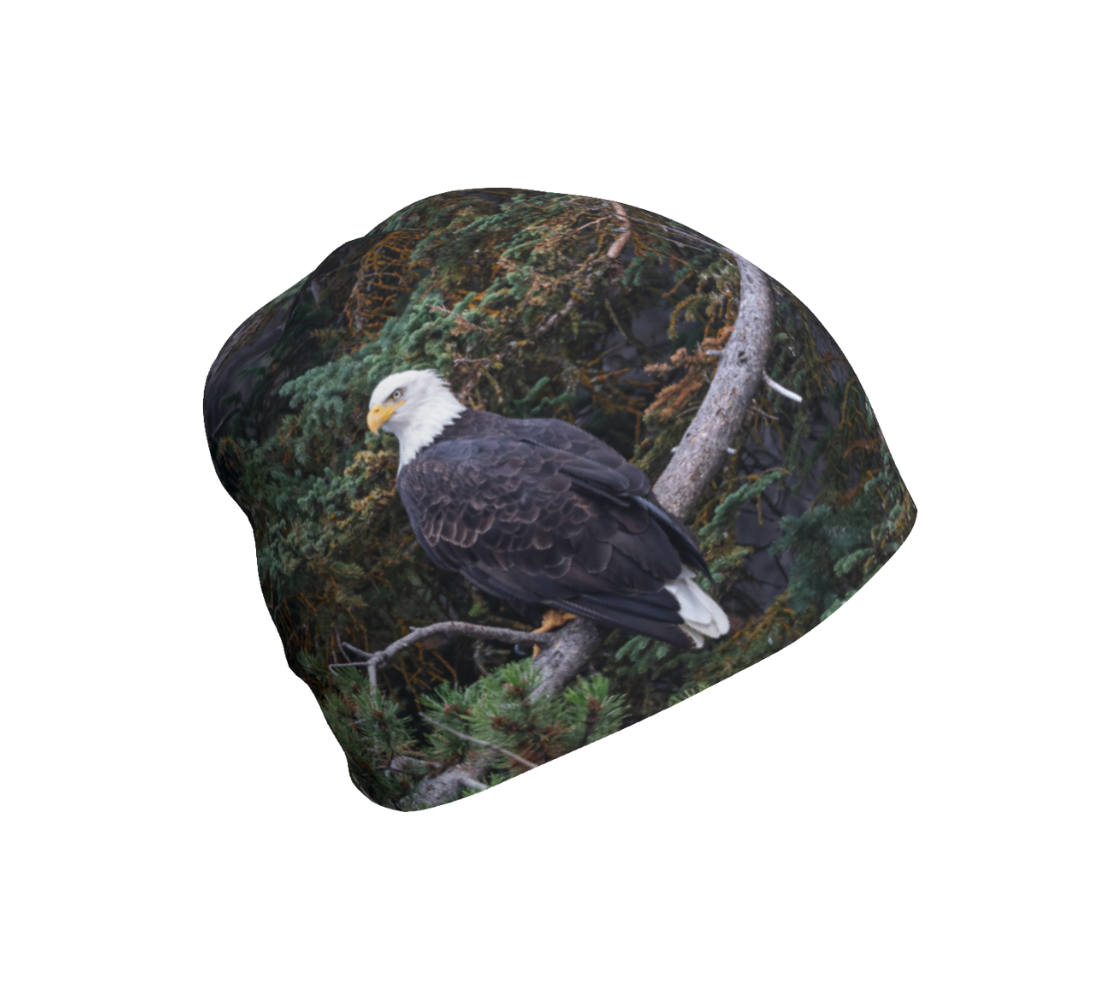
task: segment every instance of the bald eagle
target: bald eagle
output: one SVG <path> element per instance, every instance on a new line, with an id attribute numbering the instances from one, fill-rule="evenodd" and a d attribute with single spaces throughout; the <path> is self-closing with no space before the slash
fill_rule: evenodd
<path id="1" fill-rule="evenodd" d="M 525 618 L 545 617 L 544 631 L 576 616 L 687 648 L 702 648 L 705 637 L 716 639 L 730 631 L 726 613 L 695 581 L 696 573 L 710 575 L 693 535 L 659 504 L 644 473 L 599 439 L 572 424 L 556 419 L 513 419 L 463 406 L 435 371 L 413 369 L 386 377 L 373 391 L 366 423 L 375 434 L 383 428 L 399 437 L 398 491 L 420 544 L 437 568 L 460 573 L 478 588 L 504 600 Z"/>

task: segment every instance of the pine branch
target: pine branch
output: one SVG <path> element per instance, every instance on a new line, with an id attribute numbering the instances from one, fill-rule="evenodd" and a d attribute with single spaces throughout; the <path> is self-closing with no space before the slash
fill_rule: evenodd
<path id="1" fill-rule="evenodd" d="M 517 754 L 496 744 L 465 734 L 436 720 L 426 713 L 420 712 L 420 716 L 436 727 L 443 729 L 462 739 L 500 752 L 529 768 L 535 768 L 540 766 L 531 762 Z"/>

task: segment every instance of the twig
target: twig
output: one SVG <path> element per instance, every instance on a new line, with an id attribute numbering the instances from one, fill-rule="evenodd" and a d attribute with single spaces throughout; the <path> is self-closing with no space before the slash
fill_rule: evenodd
<path id="1" fill-rule="evenodd" d="M 608 296 L 603 296 L 603 302 L 606 307 L 608 312 L 625 341 L 639 353 L 639 360 L 641 356 L 640 351 L 642 346 L 623 325 L 621 321 L 615 312 Z"/>
<path id="2" fill-rule="evenodd" d="M 624 229 L 618 238 L 613 242 L 606 255 L 608 259 L 613 260 L 617 258 L 623 249 L 631 234 L 631 228 L 630 221 L 623 206 L 618 203 L 612 203 L 614 209 L 616 214 L 623 223 Z"/>
<path id="3" fill-rule="evenodd" d="M 691 250 L 704 249 L 727 250 L 723 246 L 697 233 L 687 232 L 679 228 L 667 226 L 647 218 L 643 223 L 688 240 L 692 240 L 702 245 L 698 247 L 694 245 L 677 241 L 667 237 L 667 241 Z"/>
<path id="4" fill-rule="evenodd" d="M 333 675 L 337 676 L 337 667 L 349 666 L 360 667 L 368 667 L 368 660 L 361 661 L 345 661 L 330 663 L 327 664 L 329 670 Z"/>
<path id="5" fill-rule="evenodd" d="M 495 641 L 517 644 L 529 641 L 536 645 L 548 645 L 556 641 L 558 637 L 555 633 L 541 633 L 485 626 L 459 621 L 443 621 L 419 628 L 379 651 L 371 653 L 344 642 L 340 644 L 350 653 L 363 658 L 363 663 L 368 669 L 371 688 L 376 688 L 377 670 L 400 651 L 412 644 L 437 634 L 464 634 Z"/>
<path id="6" fill-rule="evenodd" d="M 545 333 L 560 320 L 562 319 L 569 313 L 576 303 L 575 297 L 573 295 L 560 310 L 545 319 L 530 335 L 530 339 L 535 339 Z"/>
<path id="7" fill-rule="evenodd" d="M 803 397 L 796 393 L 783 387 L 764 373 L 763 380 L 768 387 L 783 396 L 792 400 L 797 403 L 803 403 Z"/>
<path id="8" fill-rule="evenodd" d="M 446 307 L 441 304 L 433 303 L 427 308 L 449 316 L 454 316 L 457 321 L 472 329 L 483 333 L 487 332 L 485 328 L 468 320 L 460 314 L 456 314 L 453 310 Z M 467 350 L 471 349 L 468 346 Z"/>
<path id="9" fill-rule="evenodd" d="M 785 386 L 777 384 L 770 376 L 763 372 L 763 381 L 776 392 L 782 393 L 786 398 L 798 403 L 803 402 L 801 396 L 794 392 L 790 392 Z M 718 357 L 725 352 L 719 351 L 707 351 L 703 354 L 709 354 Z"/>
<path id="10" fill-rule="evenodd" d="M 441 728 L 464 740 L 501 752 L 518 762 L 530 768 L 535 768 L 539 766 L 512 752 L 496 744 L 459 732 L 451 727 L 437 721 L 427 714 L 421 711 L 420 716 L 436 727 Z"/>

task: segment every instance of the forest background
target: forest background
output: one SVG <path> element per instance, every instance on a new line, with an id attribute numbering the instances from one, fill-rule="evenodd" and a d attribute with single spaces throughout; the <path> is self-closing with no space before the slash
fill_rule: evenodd
<path id="1" fill-rule="evenodd" d="M 420 547 L 395 492 L 395 448 L 365 428 L 369 389 L 393 370 L 432 366 L 467 405 L 515 417 L 571 421 L 611 444 L 657 483 L 697 415 L 741 320 L 742 265 L 729 250 L 674 221 L 618 202 L 564 194 L 486 189 L 440 194 L 401 209 L 367 235 L 331 252 L 313 273 L 243 322 L 220 352 L 208 378 L 204 409 L 214 468 L 254 525 L 262 590 L 293 670 L 309 684 L 346 753 L 352 779 L 370 798 L 394 808 L 423 808 L 456 796 L 454 783 L 436 795 L 428 785 L 461 764 L 471 792 L 564 755 L 691 696 L 780 650 L 834 613 L 892 557 L 913 526 L 916 513 L 862 387 L 840 349 L 808 309 L 781 285 L 757 272 L 761 372 L 755 372 L 747 406 L 710 472 L 696 502 L 678 511 L 694 529 L 714 579 L 705 582 L 731 617 L 731 633 L 702 651 L 681 651 L 641 636 L 610 630 L 575 684 L 541 697 L 538 664 L 473 636 L 436 635 L 383 662 L 373 688 L 352 649 L 380 650 L 416 628 L 447 620 L 522 629 L 507 606 L 435 567 Z M 499 763 L 478 769 L 495 748 Z"/>

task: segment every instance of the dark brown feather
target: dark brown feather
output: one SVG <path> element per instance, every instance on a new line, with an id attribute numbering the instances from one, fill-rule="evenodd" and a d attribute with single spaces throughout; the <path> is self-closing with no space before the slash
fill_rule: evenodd
<path id="1" fill-rule="evenodd" d="M 466 411 L 400 471 L 397 488 L 423 548 L 440 569 L 460 572 L 482 589 L 503 598 L 522 611 L 554 606 L 608 625 L 654 636 L 681 646 L 691 646 L 672 597 L 663 586 L 680 575 L 682 564 L 705 574 L 707 570 L 692 534 L 659 506 L 645 475 L 609 446 L 573 425 L 558 420 L 514 420 L 483 412 Z"/>

